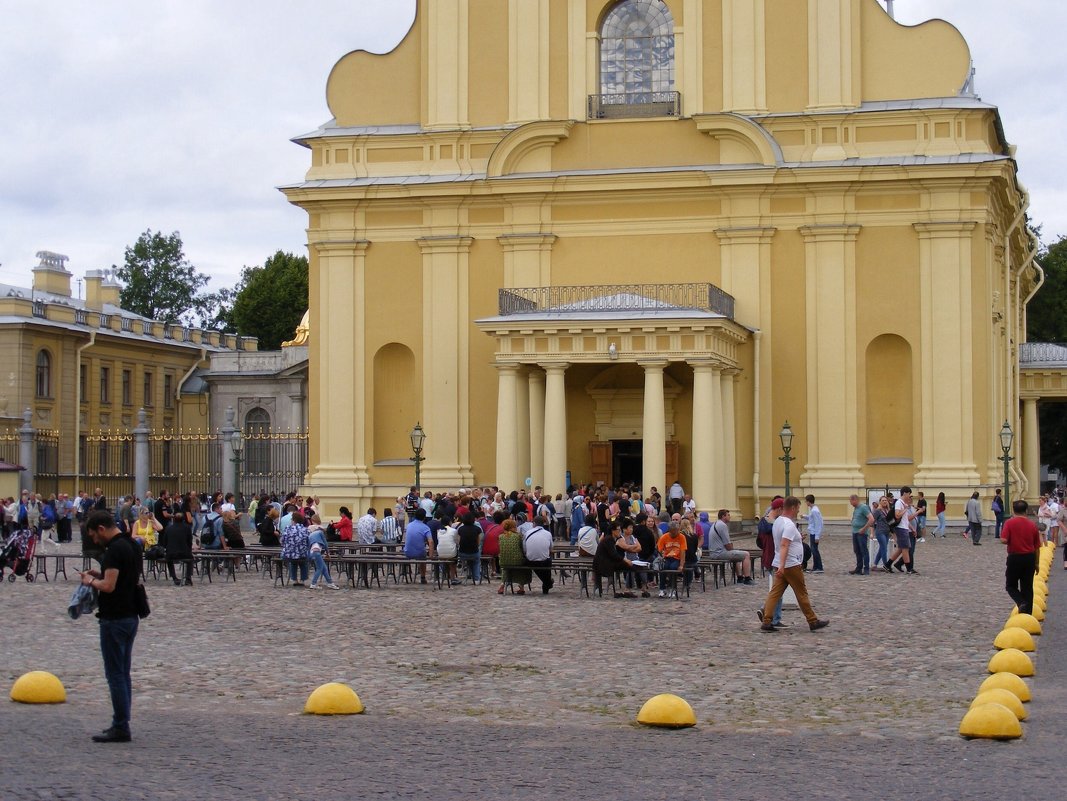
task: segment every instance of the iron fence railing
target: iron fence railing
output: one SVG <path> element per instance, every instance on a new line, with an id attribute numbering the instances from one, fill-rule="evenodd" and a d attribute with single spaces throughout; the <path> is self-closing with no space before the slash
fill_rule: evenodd
<path id="1" fill-rule="evenodd" d="M 645 91 L 641 92 L 589 95 L 587 105 L 587 118 L 592 119 L 613 119 L 643 117 L 681 116 L 681 94 L 675 91 Z"/>
<path id="2" fill-rule="evenodd" d="M 1019 344 L 1019 361 L 1021 367 L 1054 366 L 1060 366 L 1067 365 L 1067 345 L 1055 343 L 1028 342 Z"/>
<path id="3" fill-rule="evenodd" d="M 615 284 L 592 286 L 559 286 L 499 289 L 498 294 L 498 307 L 500 316 L 536 313 L 563 313 L 634 312 L 692 310 L 716 313 L 733 320 L 734 312 L 734 298 L 716 286 L 706 283 L 684 284 Z"/>
<path id="4" fill-rule="evenodd" d="M 308 437 L 306 433 L 255 433 L 245 432 L 243 436 L 243 450 L 239 470 L 238 484 L 246 502 L 250 502 L 253 496 L 263 493 L 277 493 L 282 496 L 287 492 L 295 489 L 302 483 L 307 472 L 308 450 Z"/>
<path id="5" fill-rule="evenodd" d="M 34 489 L 46 498 L 59 492 L 59 449 L 60 433 L 55 430 L 37 429 L 34 433 L 35 463 Z"/>
<path id="6" fill-rule="evenodd" d="M 157 497 L 163 489 L 180 494 L 190 491 L 198 493 L 222 490 L 224 483 L 223 445 L 217 433 L 204 433 L 182 434 L 169 432 L 149 436 L 150 466 L 149 487 Z"/>
<path id="7" fill-rule="evenodd" d="M 90 491 L 99 488 L 110 501 L 134 493 L 134 439 L 131 433 L 114 431 L 92 431 L 81 434 L 79 461 L 83 487 Z"/>

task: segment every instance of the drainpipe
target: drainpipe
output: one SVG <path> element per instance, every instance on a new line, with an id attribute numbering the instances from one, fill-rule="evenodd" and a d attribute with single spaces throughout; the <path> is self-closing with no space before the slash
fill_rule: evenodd
<path id="1" fill-rule="evenodd" d="M 76 498 L 80 489 L 80 422 L 81 386 L 81 356 L 84 350 L 94 345 L 97 331 L 93 329 L 87 342 L 77 348 L 75 361 L 78 374 L 75 383 L 75 398 L 74 445 L 75 449 L 74 460 L 74 497 Z"/>
<path id="2" fill-rule="evenodd" d="M 759 518 L 761 509 L 760 498 L 760 428 L 761 424 L 760 411 L 760 372 L 761 332 L 757 330 L 753 332 L 754 353 L 753 362 L 753 390 L 754 396 L 753 419 L 753 475 L 752 479 L 753 491 L 753 500 L 755 508 L 755 517 Z"/>
<path id="3" fill-rule="evenodd" d="M 184 416 L 182 408 L 180 404 L 180 397 L 182 388 L 186 382 L 193 373 L 206 358 L 207 354 L 207 348 L 201 345 L 199 358 L 193 364 L 190 368 L 180 379 L 175 391 L 175 403 L 179 416 L 178 430 L 182 430 L 184 421 Z M 209 424 L 210 422 L 210 413 L 209 415 Z"/>
<path id="4" fill-rule="evenodd" d="M 1030 250 L 1016 274 L 1016 301 L 1021 323 L 1021 337 L 1025 339 L 1026 333 L 1025 325 L 1026 307 L 1039 290 L 1045 281 L 1045 275 L 1043 270 L 1035 260 L 1040 246 L 1031 233 L 1027 230 L 1027 236 L 1031 244 Z M 1038 280 L 1025 299 L 1019 301 L 1019 289 L 1022 273 L 1032 265 L 1038 272 Z M 1011 419 L 1016 420 L 1018 412 L 1018 399 L 1021 393 L 1021 368 L 1016 357 L 1014 389 L 1015 393 L 1015 406 L 1012 410 L 1016 413 Z M 1009 465 L 1015 473 L 1024 493 L 1029 493 L 1029 479 L 1020 471 Z"/>

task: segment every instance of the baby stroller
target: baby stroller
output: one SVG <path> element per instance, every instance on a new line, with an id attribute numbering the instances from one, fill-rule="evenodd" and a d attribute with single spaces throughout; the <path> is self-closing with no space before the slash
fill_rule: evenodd
<path id="1" fill-rule="evenodd" d="M 0 553 L 0 579 L 2 579 L 5 570 L 11 571 L 7 576 L 8 582 L 15 582 L 17 576 L 24 576 L 27 582 L 35 581 L 35 575 L 29 570 L 35 552 L 36 538 L 31 530 L 20 530 L 12 533 Z"/>

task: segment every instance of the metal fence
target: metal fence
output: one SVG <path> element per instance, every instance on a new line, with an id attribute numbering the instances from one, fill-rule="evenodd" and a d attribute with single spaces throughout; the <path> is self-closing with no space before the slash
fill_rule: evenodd
<path id="1" fill-rule="evenodd" d="M 100 431 L 81 434 L 79 460 L 82 479 L 82 487 L 90 492 L 98 487 L 110 501 L 134 493 L 134 437 L 127 432 Z"/>
<path id="2" fill-rule="evenodd" d="M 282 495 L 297 488 L 303 481 L 307 471 L 308 451 L 308 437 L 306 433 L 276 433 L 246 432 L 243 436 L 244 447 L 239 467 L 238 485 L 245 500 L 250 502 L 253 496 L 264 492 Z"/>
<path id="3" fill-rule="evenodd" d="M 35 466 L 34 489 L 40 494 L 46 497 L 59 492 L 59 449 L 60 433 L 55 430 L 37 429 L 34 434 Z"/>
<path id="4" fill-rule="evenodd" d="M 501 316 L 529 313 L 584 314 L 603 312 L 637 312 L 687 310 L 712 312 L 733 319 L 735 298 L 710 283 L 673 283 L 669 284 L 610 284 L 591 286 L 557 286 L 498 289 L 498 309 Z"/>
<path id="5" fill-rule="evenodd" d="M 17 466 L 20 462 L 20 437 L 16 427 L 0 430 L 0 460 Z"/>
<path id="6" fill-rule="evenodd" d="M 217 433 L 183 434 L 170 432 L 149 436 L 150 466 L 149 487 L 156 497 L 165 489 L 173 493 L 216 491 L 222 489 L 225 480 L 222 447 Z"/>
<path id="7" fill-rule="evenodd" d="M 588 119 L 612 119 L 667 116 L 676 117 L 681 116 L 681 94 L 675 91 L 663 91 L 657 92 L 646 91 L 642 92 L 588 95 L 587 113 Z"/>

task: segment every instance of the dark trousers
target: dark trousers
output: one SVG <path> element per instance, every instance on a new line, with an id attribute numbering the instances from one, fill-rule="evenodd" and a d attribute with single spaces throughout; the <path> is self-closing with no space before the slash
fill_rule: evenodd
<path id="1" fill-rule="evenodd" d="M 176 556 L 168 556 L 166 562 L 169 574 L 172 580 L 179 581 L 175 568 L 175 563 L 181 563 L 183 566 L 183 574 L 182 579 L 191 583 L 193 559 L 191 554 L 187 556 L 178 555 Z"/>
<path id="2" fill-rule="evenodd" d="M 552 576 L 552 561 L 550 557 L 548 560 L 528 561 L 529 566 L 537 576 L 541 582 L 543 594 L 547 594 L 554 584 Z"/>
<path id="3" fill-rule="evenodd" d="M 999 539 L 1004 520 L 1004 516 L 1003 512 L 998 512 L 1000 513 L 995 513 L 995 538 Z"/>
<path id="4" fill-rule="evenodd" d="M 852 532 L 852 539 L 853 548 L 856 559 L 855 571 L 858 573 L 869 573 L 870 567 L 870 554 L 867 542 L 867 532 Z"/>
<path id="5" fill-rule="evenodd" d="M 133 643 L 138 629 L 139 619 L 135 616 L 121 619 L 100 619 L 100 638 L 105 674 L 109 688 L 113 710 L 112 728 L 122 732 L 129 732 L 132 698 L 131 668 Z"/>
<path id="6" fill-rule="evenodd" d="M 1017 606 L 1020 613 L 1031 614 L 1033 605 L 1033 581 L 1037 562 L 1035 552 L 1019 554 L 1008 554 L 1006 564 L 1006 590 Z"/>
<path id="7" fill-rule="evenodd" d="M 70 518 L 60 518 L 57 522 L 57 534 L 59 542 L 72 542 L 72 524 Z"/>
<path id="8" fill-rule="evenodd" d="M 812 539 L 811 548 L 813 563 L 812 569 L 816 571 L 821 571 L 824 569 L 819 548 L 819 541 L 816 539 Z"/>

